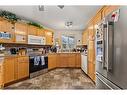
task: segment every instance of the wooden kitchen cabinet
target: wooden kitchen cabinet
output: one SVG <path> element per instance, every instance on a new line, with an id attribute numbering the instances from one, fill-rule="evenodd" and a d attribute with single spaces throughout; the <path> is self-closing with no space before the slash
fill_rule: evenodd
<path id="1" fill-rule="evenodd" d="M 0 90 L 2 88 L 4 83 L 3 82 L 3 60 L 2 62 L 0 58 Z"/>
<path id="2" fill-rule="evenodd" d="M 50 70 L 56 68 L 57 64 L 57 54 L 49 54 L 48 57 L 48 70 Z"/>
<path id="3" fill-rule="evenodd" d="M 80 69 L 81 65 L 81 54 L 79 53 L 80 54 L 76 54 L 76 60 L 75 67 L 79 67 Z"/>
<path id="4" fill-rule="evenodd" d="M 38 36 L 44 37 L 45 35 L 45 30 L 43 29 L 38 28 L 37 35 Z"/>
<path id="5" fill-rule="evenodd" d="M 87 44 L 88 40 L 88 30 L 85 30 L 82 35 L 82 43 L 83 45 L 87 45 L 88 43 Z"/>
<path id="6" fill-rule="evenodd" d="M 68 61 L 68 67 L 75 67 L 76 61 L 76 55 L 74 54 L 69 54 Z"/>
<path id="7" fill-rule="evenodd" d="M 11 35 L 10 38 L 3 38 L 1 39 L 0 37 L 0 42 L 3 43 L 13 43 L 14 41 L 14 24 L 12 24 L 12 23 L 7 21 L 7 20 L 0 18 L 0 32 L 2 32 L 7 33 Z"/>
<path id="8" fill-rule="evenodd" d="M 28 27 L 28 35 L 32 35 L 37 36 L 37 34 L 38 28 L 34 26 L 30 25 Z"/>
<path id="9" fill-rule="evenodd" d="M 28 25 L 23 23 L 16 23 L 15 26 L 15 42 L 18 43 L 23 43 L 27 44 L 27 43 L 28 37 L 27 39 L 28 31 Z"/>
<path id="10" fill-rule="evenodd" d="M 94 82 L 95 80 L 95 64 L 92 63 L 88 61 L 89 62 L 88 67 L 88 75 Z"/>
<path id="11" fill-rule="evenodd" d="M 15 80 L 15 59 L 16 61 L 15 57 L 5 57 L 4 64 L 4 84 L 11 82 Z"/>
<path id="12" fill-rule="evenodd" d="M 3 70 L 4 76 L 4 82 L 3 80 L 4 84 L 6 84 L 20 79 L 25 78 L 29 76 L 29 57 L 25 56 L 13 56 L 15 57 L 7 56 L 9 57 L 5 57 L 4 62 L 4 66 L 3 64 L 4 72 Z"/>
<path id="13" fill-rule="evenodd" d="M 48 57 L 48 68 L 51 69 L 58 67 L 81 67 L 81 54 L 79 53 L 57 53 L 55 54 L 49 54 Z"/>
<path id="14" fill-rule="evenodd" d="M 45 31 L 46 43 L 46 45 L 53 45 L 53 32 L 46 30 Z"/>
<path id="15" fill-rule="evenodd" d="M 17 62 L 17 73 L 16 71 L 17 75 L 17 78 L 20 79 L 25 78 L 29 76 L 29 57 L 25 56 L 20 56 L 22 57 L 18 57 Z"/>
<path id="16" fill-rule="evenodd" d="M 114 10 L 119 8 L 119 6 L 114 6 L 116 5 L 112 6 L 104 6 L 103 11 L 102 9 L 103 13 L 102 11 L 102 17 L 104 17 L 108 15 L 109 14 L 114 11 Z"/>
<path id="17" fill-rule="evenodd" d="M 68 54 L 61 54 L 63 53 L 59 54 L 59 64 L 58 62 L 59 66 L 60 67 L 68 67 Z"/>

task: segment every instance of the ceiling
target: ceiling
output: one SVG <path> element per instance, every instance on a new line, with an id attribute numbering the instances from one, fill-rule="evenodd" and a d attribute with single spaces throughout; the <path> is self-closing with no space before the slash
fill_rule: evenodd
<path id="1" fill-rule="evenodd" d="M 83 30 L 87 24 L 90 18 L 95 15 L 96 11 L 102 6 L 76 6 L 72 5 L 74 6 L 64 6 L 64 8 L 62 9 L 58 8 L 60 7 L 54 6 L 44 6 L 44 11 L 39 11 L 39 10 L 38 6 L 0 6 L 0 9 L 7 10 L 16 14 L 21 17 L 28 19 L 26 20 L 31 20 L 39 23 L 49 28 L 56 30 Z M 69 27 L 65 27 L 65 22 L 67 22 L 68 21 L 72 21 L 73 23 L 72 27 L 68 28 Z"/>

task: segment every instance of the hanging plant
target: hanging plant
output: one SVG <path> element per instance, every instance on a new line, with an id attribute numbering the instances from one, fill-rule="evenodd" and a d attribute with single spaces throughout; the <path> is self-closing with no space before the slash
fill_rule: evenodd
<path id="1" fill-rule="evenodd" d="M 42 28 L 44 27 L 39 24 L 34 22 L 30 22 L 27 24 L 35 26 L 41 29 L 44 29 Z"/>
<path id="2" fill-rule="evenodd" d="M 0 10 L 0 17 L 4 18 L 12 22 L 13 23 L 17 22 L 17 21 L 21 19 L 19 18 L 14 14 L 10 12 L 6 11 Z"/>

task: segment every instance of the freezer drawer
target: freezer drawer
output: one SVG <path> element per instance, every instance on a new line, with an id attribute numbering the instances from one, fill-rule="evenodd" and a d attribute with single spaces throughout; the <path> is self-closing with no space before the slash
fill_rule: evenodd
<path id="1" fill-rule="evenodd" d="M 104 77 L 98 73 L 96 73 L 96 89 L 108 89 L 106 90 L 111 89 L 120 89 L 120 88 L 108 80 Z"/>

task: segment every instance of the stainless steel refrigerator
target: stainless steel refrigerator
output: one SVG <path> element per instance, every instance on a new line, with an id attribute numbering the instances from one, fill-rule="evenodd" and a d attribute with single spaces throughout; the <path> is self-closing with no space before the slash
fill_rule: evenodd
<path id="1" fill-rule="evenodd" d="M 103 19 L 98 25 L 97 31 L 96 34 L 96 88 L 99 89 L 127 89 L 127 6 L 121 6 L 116 10 L 114 11 Z"/>

